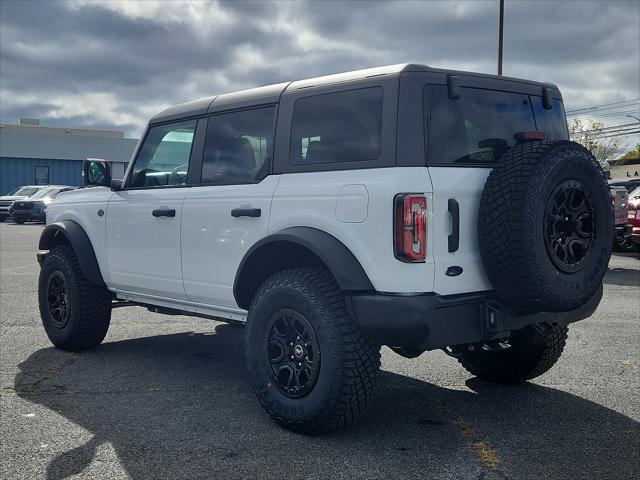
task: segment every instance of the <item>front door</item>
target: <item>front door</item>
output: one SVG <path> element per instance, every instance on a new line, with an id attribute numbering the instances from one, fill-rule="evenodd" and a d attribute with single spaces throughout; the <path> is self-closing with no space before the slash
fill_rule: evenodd
<path id="1" fill-rule="evenodd" d="M 279 177 L 267 174 L 273 149 L 273 134 L 275 114 L 274 105 L 260 108 L 223 113 L 211 116 L 208 120 L 201 176 L 201 185 L 193 187 L 184 201 L 182 217 L 182 262 L 184 285 L 189 300 L 225 309 L 238 309 L 233 294 L 233 284 L 240 262 L 249 248 L 268 233 L 271 202 Z"/>
<path id="2" fill-rule="evenodd" d="M 180 242 L 183 201 L 188 190 L 187 177 L 197 120 L 191 120 L 150 127 L 123 189 L 114 194 L 107 208 L 107 261 L 112 286 L 118 290 L 178 299 L 186 299 L 182 278 Z"/>

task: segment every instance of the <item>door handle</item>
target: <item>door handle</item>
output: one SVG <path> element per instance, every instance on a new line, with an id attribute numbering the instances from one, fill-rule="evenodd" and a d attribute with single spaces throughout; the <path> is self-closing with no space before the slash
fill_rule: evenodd
<path id="1" fill-rule="evenodd" d="M 231 215 L 236 218 L 239 217 L 261 217 L 261 208 L 235 208 L 231 210 Z"/>
<path id="2" fill-rule="evenodd" d="M 448 252 L 454 252 L 459 249 L 460 225 L 460 220 L 459 203 L 454 199 L 448 199 L 448 210 L 451 215 L 452 221 L 452 233 L 448 237 Z"/>
<path id="3" fill-rule="evenodd" d="M 155 217 L 163 217 L 161 216 L 168 217 L 175 217 L 176 212 L 175 209 L 154 209 L 151 214 Z"/>

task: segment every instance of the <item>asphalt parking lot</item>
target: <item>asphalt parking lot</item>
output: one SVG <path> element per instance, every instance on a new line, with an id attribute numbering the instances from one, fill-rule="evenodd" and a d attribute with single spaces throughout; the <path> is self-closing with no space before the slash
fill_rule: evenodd
<path id="1" fill-rule="evenodd" d="M 138 307 L 116 309 L 106 341 L 95 350 L 72 355 L 52 348 L 41 326 L 37 304 L 37 265 L 34 259 L 41 226 L 0 223 L 0 476 L 7 479 L 64 478 L 274 478 L 369 478 L 554 479 L 566 478 L 635 479 L 640 471 L 640 257 L 631 254 L 612 256 L 603 301 L 594 316 L 571 327 L 566 351 L 554 369 L 532 382 L 514 387 L 498 387 L 472 379 L 453 359 L 440 352 L 429 352 L 414 360 L 404 359 L 384 348 L 378 399 L 363 422 L 347 431 L 309 439 L 277 428 L 261 409 L 246 378 L 242 347 L 242 328 L 202 319 L 157 315 Z"/>

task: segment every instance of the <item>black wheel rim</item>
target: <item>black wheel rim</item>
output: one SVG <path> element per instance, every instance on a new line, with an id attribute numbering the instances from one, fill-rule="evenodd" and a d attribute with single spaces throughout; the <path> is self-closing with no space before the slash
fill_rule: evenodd
<path id="1" fill-rule="evenodd" d="M 49 278 L 47 288 L 47 297 L 48 301 L 50 318 L 53 320 L 54 324 L 57 328 L 63 328 L 68 324 L 70 313 L 69 292 L 66 280 L 62 272 L 58 271 L 54 271 Z"/>
<path id="2" fill-rule="evenodd" d="M 291 398 L 297 398 L 305 396 L 313 389 L 318 377 L 320 365 L 320 350 L 315 331 L 304 315 L 292 309 L 281 309 L 274 313 L 268 322 L 266 344 L 267 359 L 271 369 L 272 381 L 282 393 Z"/>
<path id="3" fill-rule="evenodd" d="M 546 207 L 545 214 L 544 232 L 546 247 L 552 261 L 559 270 L 566 273 L 575 273 L 583 268 L 590 253 L 596 233 L 595 214 L 590 196 L 584 184 L 576 180 L 567 180 L 557 186 L 552 193 Z"/>

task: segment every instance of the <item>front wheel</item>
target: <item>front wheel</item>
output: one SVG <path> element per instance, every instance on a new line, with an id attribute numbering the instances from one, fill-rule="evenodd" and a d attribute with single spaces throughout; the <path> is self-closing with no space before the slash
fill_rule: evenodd
<path id="1" fill-rule="evenodd" d="M 17 224 L 24 224 L 26 221 L 26 219 L 22 218 L 14 218 L 14 222 Z"/>
<path id="2" fill-rule="evenodd" d="M 324 270 L 304 268 L 279 272 L 270 277 L 261 285 L 252 302 L 247 320 L 246 339 L 246 359 L 252 386 L 265 410 L 279 425 L 298 433 L 312 434 L 344 427 L 353 422 L 363 411 L 373 398 L 380 361 L 380 347 L 365 337 L 347 311 L 344 296 L 330 273 Z"/>
<path id="3" fill-rule="evenodd" d="M 60 245 L 53 248 L 47 256 L 40 272 L 38 289 L 39 307 L 44 328 L 50 340 L 56 347 L 70 351 L 78 351 L 91 348 L 101 343 L 107 332 L 110 323 L 112 295 L 106 288 L 90 283 L 83 274 L 74 251 L 69 245 Z"/>
<path id="4" fill-rule="evenodd" d="M 534 378 L 541 375 L 550 369 L 560 357 L 566 343 L 568 327 L 555 324 L 539 324 L 514 332 L 509 340 L 510 348 L 502 351 L 486 351 L 480 348 L 472 350 L 462 350 L 458 360 L 467 371 L 480 379 L 499 384 L 509 384 Z"/>

